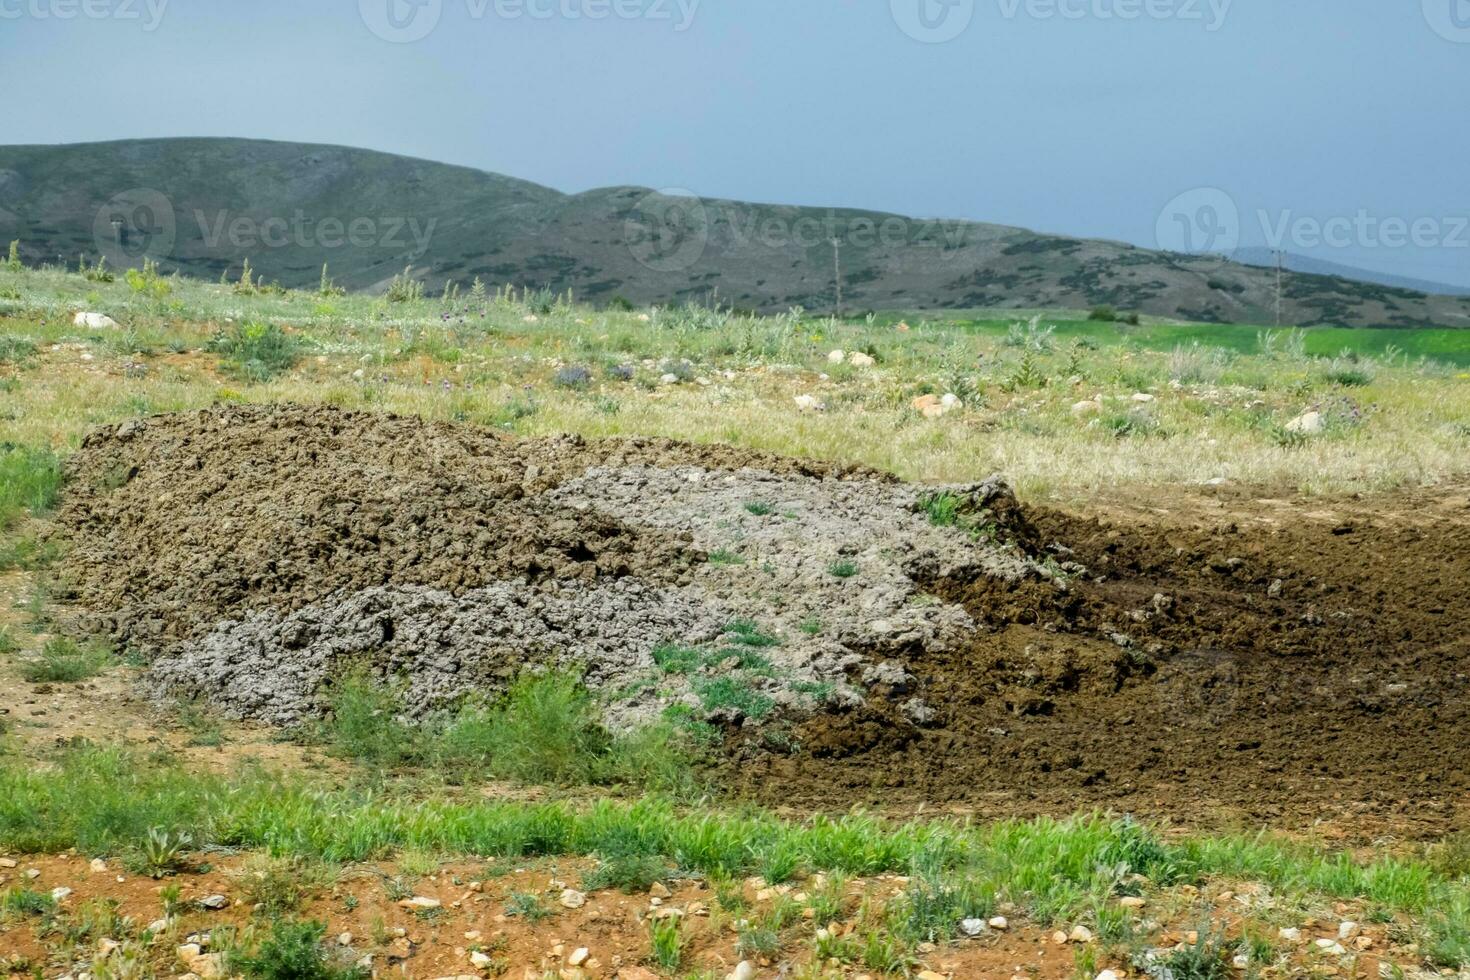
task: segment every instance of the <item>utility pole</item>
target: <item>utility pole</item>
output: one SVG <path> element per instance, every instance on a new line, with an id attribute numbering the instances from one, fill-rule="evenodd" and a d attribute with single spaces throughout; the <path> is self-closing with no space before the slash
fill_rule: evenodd
<path id="1" fill-rule="evenodd" d="M 1284 255 L 1283 250 L 1276 250 L 1276 290 L 1275 313 L 1275 325 L 1279 330 L 1282 320 L 1282 290 Z"/>
<path id="2" fill-rule="evenodd" d="M 831 241 L 834 254 L 834 277 L 836 296 L 836 313 L 839 318 L 843 313 L 843 286 L 840 259 L 840 249 L 842 245 L 840 239 L 834 237 Z"/>

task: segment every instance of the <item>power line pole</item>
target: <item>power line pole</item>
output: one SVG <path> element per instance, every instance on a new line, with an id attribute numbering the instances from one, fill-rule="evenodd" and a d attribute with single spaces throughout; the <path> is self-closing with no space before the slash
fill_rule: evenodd
<path id="1" fill-rule="evenodd" d="M 839 318 L 843 313 L 843 286 L 840 259 L 840 249 L 842 245 L 840 239 L 834 237 L 831 241 L 834 253 L 834 277 L 836 296 L 836 313 Z"/>
<path id="2" fill-rule="evenodd" d="M 1282 290 L 1284 255 L 1283 250 L 1276 250 L 1276 290 L 1275 313 L 1275 325 L 1279 330 L 1282 320 Z"/>

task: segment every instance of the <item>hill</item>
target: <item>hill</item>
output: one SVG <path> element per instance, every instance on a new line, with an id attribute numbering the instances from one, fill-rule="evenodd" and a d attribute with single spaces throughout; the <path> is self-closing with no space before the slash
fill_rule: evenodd
<path id="1" fill-rule="evenodd" d="M 237 277 L 246 258 L 263 278 L 294 287 L 314 284 L 326 262 L 336 283 L 353 290 L 380 291 L 407 265 L 436 292 L 449 282 L 570 290 L 592 303 L 622 297 L 639 304 L 711 300 L 764 312 L 798 305 L 818 311 L 838 306 L 832 239 L 839 240 L 844 309 L 1089 308 L 1101 305 L 1201 322 L 1272 322 L 1277 297 L 1274 271 L 1202 256 L 1153 251 L 1122 243 L 1042 234 L 996 224 L 918 219 L 876 212 L 667 197 L 639 187 L 613 187 L 572 194 L 484 171 L 352 148 L 237 139 L 159 139 L 71 145 L 0 147 L 0 240 L 20 239 L 25 260 L 76 263 L 80 255 L 106 254 L 113 265 L 138 263 L 147 254 L 168 270 L 205 278 Z M 1470 300 L 1336 277 L 1291 272 L 1284 278 L 1283 321 L 1300 325 L 1470 326 Z"/>

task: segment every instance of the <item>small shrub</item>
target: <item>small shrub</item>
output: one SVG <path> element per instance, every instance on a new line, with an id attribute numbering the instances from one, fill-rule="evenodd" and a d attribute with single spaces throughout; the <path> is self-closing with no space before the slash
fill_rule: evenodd
<path id="1" fill-rule="evenodd" d="M 853 577 L 858 574 L 859 568 L 857 564 L 850 560 L 840 560 L 829 565 L 828 569 L 828 573 L 836 578 L 845 579 Z"/>
<path id="2" fill-rule="evenodd" d="M 737 553 L 726 549 L 717 549 L 708 554 L 707 559 L 709 564 L 717 566 L 728 566 L 741 565 L 745 563 L 745 559 Z"/>
<path id="3" fill-rule="evenodd" d="M 558 387 L 574 389 L 584 389 L 592 382 L 592 373 L 588 368 L 579 366 L 567 366 L 559 370 L 553 378 L 553 383 Z"/>
<path id="4" fill-rule="evenodd" d="M 932 525 L 940 527 L 950 527 L 958 524 L 960 515 L 960 498 L 947 490 L 925 496 L 920 502 L 921 508 Z"/>
<path id="5" fill-rule="evenodd" d="M 773 511 L 772 506 L 764 502 L 752 501 L 744 504 L 744 509 L 750 514 L 754 516 L 769 516 Z"/>
<path id="6" fill-rule="evenodd" d="M 50 450 L 0 444 L 0 531 L 6 530 L 26 513 L 39 514 L 51 509 L 55 504 L 62 480 L 60 460 Z"/>
<path id="7" fill-rule="evenodd" d="M 677 917 L 653 920 L 650 927 L 653 962 L 663 970 L 672 973 L 678 969 L 683 959 L 683 938 L 680 923 Z"/>
<path id="8" fill-rule="evenodd" d="M 1225 938 L 1218 934 L 1201 930 L 1197 941 L 1192 945 L 1175 950 L 1160 958 L 1155 969 L 1161 968 L 1176 980 L 1225 980 L 1233 975 L 1230 950 Z"/>
<path id="9" fill-rule="evenodd" d="M 209 348 L 222 357 L 229 372 L 242 380 L 258 383 L 266 381 L 294 367 L 300 355 L 300 345 L 295 337 L 274 324 L 248 323 L 238 324 L 217 333 L 210 343 Z"/>
<path id="10" fill-rule="evenodd" d="M 9 271 L 18 272 L 24 268 L 20 256 L 20 240 L 14 240 L 10 242 L 7 263 L 7 267 Z"/>
<path id="11" fill-rule="evenodd" d="M 678 674 L 690 674 L 706 664 L 706 655 L 699 650 L 674 644 L 664 644 L 654 649 L 652 655 L 655 662 L 665 673 Z"/>
<path id="12" fill-rule="evenodd" d="M 87 281 L 101 283 L 111 283 L 115 281 L 115 274 L 106 267 L 106 256 L 100 256 L 95 266 L 87 267 L 84 256 L 80 261 L 79 272 Z"/>
<path id="13" fill-rule="evenodd" d="M 1116 310 L 1112 306 L 1103 305 L 1093 308 L 1089 313 L 1088 320 L 1095 322 L 1116 322 L 1119 318 Z"/>
<path id="14" fill-rule="evenodd" d="M 159 827 L 152 827 L 128 856 L 125 863 L 134 873 L 146 875 L 157 880 L 177 873 L 184 868 L 187 851 L 193 846 L 192 838 L 184 832 L 173 833 Z"/>
<path id="15" fill-rule="evenodd" d="M 422 281 L 412 278 L 412 267 L 410 264 L 401 275 L 396 275 L 390 283 L 384 298 L 390 303 L 406 303 L 420 300 L 423 295 L 424 285 Z"/>
<path id="16" fill-rule="evenodd" d="M 238 875 L 241 897 L 261 915 L 275 919 L 298 910 L 307 898 L 309 873 L 302 861 L 292 858 L 275 858 L 257 854 L 246 860 Z"/>
<path id="17" fill-rule="evenodd" d="M 538 895 L 521 892 L 513 892 L 508 896 L 505 907 L 505 916 L 515 918 L 520 918 L 531 924 L 536 924 L 552 916 L 553 912 Z"/>
<path id="18" fill-rule="evenodd" d="M 595 869 L 583 877 L 583 888 L 587 891 L 597 891 L 616 888 L 627 894 L 647 892 L 654 883 L 662 881 L 669 875 L 670 870 L 664 862 L 656 856 L 645 854 L 621 854 L 608 857 Z"/>
<path id="19" fill-rule="evenodd" d="M 22 886 L 15 886 L 0 893 L 0 921 L 10 921 L 21 918 L 47 914 L 55 908 L 55 901 L 47 894 L 30 890 Z"/>
<path id="20" fill-rule="evenodd" d="M 413 729 L 397 717 L 396 700 L 392 691 L 379 685 L 366 672 L 354 671 L 348 673 L 331 691 L 329 702 L 330 711 L 324 724 L 328 742 L 339 755 L 387 768 L 403 765 L 414 757 L 416 744 Z"/>
<path id="21" fill-rule="evenodd" d="M 734 709 L 744 716 L 758 721 L 769 715 L 775 705 L 771 698 L 755 690 L 744 680 L 732 677 L 722 677 L 711 680 L 697 680 L 694 684 L 695 692 L 706 710 Z"/>
<path id="22" fill-rule="evenodd" d="M 11 335 L 0 336 L 0 363 L 18 363 L 30 360 L 35 354 L 35 345 L 28 339 Z M 7 298 L 19 299 L 19 295 Z"/>
<path id="23" fill-rule="evenodd" d="M 779 934 L 771 928 L 757 925 L 747 925 L 739 930 L 737 937 L 736 952 L 742 958 L 750 958 L 771 957 L 780 951 L 781 943 Z"/>
<path id="24" fill-rule="evenodd" d="M 24 679 L 32 683 L 75 683 L 95 677 L 115 662 L 112 652 L 104 643 L 92 642 L 80 645 L 65 637 L 54 637 L 45 644 L 36 658 L 22 665 L 21 671 Z"/>
<path id="25" fill-rule="evenodd" d="M 171 282 L 160 275 L 156 262 L 145 257 L 142 269 L 128 269 L 125 273 L 125 278 L 132 291 L 155 299 L 161 299 L 169 295 L 173 288 Z"/>
<path id="26" fill-rule="evenodd" d="M 231 965 L 242 975 L 253 980 L 343 980 L 365 976 L 366 972 L 356 968 L 345 968 L 333 964 L 323 943 L 327 926 L 317 921 L 296 921 L 283 919 L 273 923 L 270 934 L 262 942 L 254 954 L 233 956 Z"/>

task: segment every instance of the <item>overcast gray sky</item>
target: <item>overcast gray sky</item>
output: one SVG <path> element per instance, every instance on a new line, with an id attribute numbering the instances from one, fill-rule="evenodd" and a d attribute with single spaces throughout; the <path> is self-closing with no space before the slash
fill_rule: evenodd
<path id="1" fill-rule="evenodd" d="M 620 183 L 689 189 L 703 195 L 996 221 L 1052 232 L 1209 249 L 1271 244 L 1320 258 L 1470 286 L 1470 0 L 0 0 L 0 143 L 53 143 L 150 136 L 229 135 L 349 144 L 475 166 L 573 191 Z"/>

